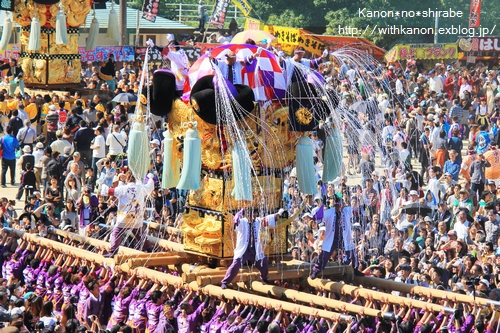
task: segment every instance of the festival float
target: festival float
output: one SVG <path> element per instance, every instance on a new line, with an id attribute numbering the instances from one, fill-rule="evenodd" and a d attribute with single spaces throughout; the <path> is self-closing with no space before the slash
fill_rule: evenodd
<path id="1" fill-rule="evenodd" d="M 21 52 L 19 56 L 19 62 L 24 72 L 25 84 L 31 87 L 47 87 L 45 86 L 58 87 L 76 85 L 80 83 L 80 72 L 81 68 L 80 55 L 78 51 L 78 38 L 80 26 L 85 23 L 86 18 L 91 9 L 91 0 L 76 1 L 68 0 L 57 1 L 49 0 L 27 0 L 25 1 L 14 1 L 13 21 L 21 26 Z"/>

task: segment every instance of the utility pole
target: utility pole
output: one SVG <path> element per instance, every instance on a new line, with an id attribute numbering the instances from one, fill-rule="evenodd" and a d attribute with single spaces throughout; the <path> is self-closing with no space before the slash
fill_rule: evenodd
<path id="1" fill-rule="evenodd" d="M 127 20 L 127 0 L 119 0 L 120 12 L 120 31 L 121 35 L 120 42 L 120 46 L 128 45 L 128 41 Z"/>

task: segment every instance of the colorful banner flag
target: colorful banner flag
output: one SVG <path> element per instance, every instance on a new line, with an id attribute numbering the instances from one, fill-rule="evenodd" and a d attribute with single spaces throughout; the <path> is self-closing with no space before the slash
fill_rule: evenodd
<path id="1" fill-rule="evenodd" d="M 159 11 L 159 4 L 160 0 L 145 0 L 144 2 L 143 9 L 143 13 L 142 18 L 152 22 L 156 22 L 156 17 Z"/>
<path id="2" fill-rule="evenodd" d="M 471 0 L 470 6 L 469 27 L 470 28 L 480 27 L 480 22 L 481 8 L 482 0 Z"/>
<path id="3" fill-rule="evenodd" d="M 79 52 L 81 56 L 81 61 L 86 62 L 90 61 L 92 62 L 103 61 L 108 59 L 110 53 L 114 54 L 115 61 L 123 61 L 130 62 L 134 61 L 134 46 L 103 46 L 101 47 L 97 47 L 91 51 L 86 51 L 84 47 L 79 47 Z"/>
<path id="4" fill-rule="evenodd" d="M 247 17 L 252 9 L 252 7 L 250 6 L 246 0 L 232 0 L 240 10 L 243 14 L 246 18 Z"/>
<path id="5" fill-rule="evenodd" d="M 224 25 L 226 14 L 231 0 L 217 0 L 214 9 L 213 13 L 210 19 L 210 23 L 214 26 L 222 29 Z"/>
<path id="6" fill-rule="evenodd" d="M 7 49 L 4 51 L 0 51 L 0 61 L 6 60 L 11 58 L 18 59 L 19 57 L 19 53 L 21 53 L 21 44 L 8 44 Z"/>

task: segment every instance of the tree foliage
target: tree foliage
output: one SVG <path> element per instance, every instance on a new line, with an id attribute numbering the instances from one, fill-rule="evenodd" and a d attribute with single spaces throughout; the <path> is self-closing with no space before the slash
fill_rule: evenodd
<path id="1" fill-rule="evenodd" d="M 346 0 L 302 0 L 298 1 L 282 0 L 248 0 L 254 9 L 251 15 L 269 24 L 303 28 L 318 33 L 324 33 L 334 35 L 353 35 L 365 37 L 378 45 L 387 49 L 398 43 L 432 43 L 434 39 L 433 34 L 392 34 L 378 29 L 394 25 L 398 27 L 408 27 L 431 28 L 435 27 L 435 19 L 431 17 L 423 17 L 403 18 L 399 17 L 369 18 L 359 14 L 360 9 L 384 11 L 412 11 L 445 10 L 462 11 L 463 15 L 461 18 L 439 18 L 438 26 L 442 28 L 461 27 L 467 27 L 468 23 L 470 0 L 424 0 L 414 1 L 392 0 L 362 0 L 358 1 Z M 482 0 L 481 23 L 483 27 L 492 29 L 500 12 L 495 4 L 498 0 Z M 438 36 L 438 43 L 455 42 L 457 38 L 468 34 L 460 33 L 451 34 L 446 30 Z M 359 30 L 354 35 L 352 30 L 348 32 L 338 28 L 355 27 Z M 498 26 L 496 35 L 500 35 L 500 26 Z"/>

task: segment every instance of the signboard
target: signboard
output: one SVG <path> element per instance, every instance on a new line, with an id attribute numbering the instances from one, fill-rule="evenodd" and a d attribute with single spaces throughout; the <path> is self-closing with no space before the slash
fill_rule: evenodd
<path id="1" fill-rule="evenodd" d="M 114 54 L 115 61 L 123 61 L 130 62 L 134 61 L 134 46 L 103 46 L 101 47 L 97 47 L 91 51 L 86 51 L 84 47 L 79 47 L 79 52 L 81 56 L 81 62 L 94 62 L 103 61 L 107 60 L 110 53 Z"/>
<path id="2" fill-rule="evenodd" d="M 144 2 L 143 9 L 143 13 L 142 18 L 152 22 L 156 22 L 156 17 L 158 13 L 159 9 L 159 1 L 161 0 L 145 0 Z"/>
<path id="3" fill-rule="evenodd" d="M 148 61 L 150 62 L 157 63 L 162 62 L 162 55 L 160 51 L 156 49 L 152 49 L 149 54 L 149 58 Z M 139 61 L 141 62 L 145 60 L 145 56 L 148 48 L 146 47 L 135 47 L 135 61 Z"/>
<path id="4" fill-rule="evenodd" d="M 19 55 L 20 52 L 21 54 L 21 44 L 8 44 L 7 49 L 4 51 L 0 51 L 0 61 L 6 60 L 10 58 L 18 59 Z"/>
<path id="5" fill-rule="evenodd" d="M 482 56 L 496 56 L 500 55 L 500 37 L 462 37 L 457 40 L 457 44 L 460 51 L 467 52 L 471 55 Z"/>
<path id="6" fill-rule="evenodd" d="M 183 49 L 185 52 L 190 62 L 193 63 L 201 56 L 201 48 L 194 47 L 190 46 L 185 46 L 187 47 L 183 47 Z"/>
<path id="7" fill-rule="evenodd" d="M 245 30 L 264 30 L 264 24 L 258 20 L 251 18 L 246 18 L 244 29 Z"/>
<path id="8" fill-rule="evenodd" d="M 472 64 L 476 63 L 476 57 L 474 56 L 467 56 L 467 61 L 465 62 L 470 63 L 474 63 Z"/>
<path id="9" fill-rule="evenodd" d="M 231 0 L 217 0 L 214 9 L 213 13 L 210 19 L 210 23 L 216 27 L 221 28 L 224 26 L 225 19 L 228 8 Z"/>
<path id="10" fill-rule="evenodd" d="M 420 60 L 445 59 L 457 59 L 458 54 L 457 45 L 455 44 L 398 44 L 391 50 L 386 54 L 386 60 L 390 62 L 401 60 L 407 60 L 414 56 L 415 58 Z"/>

